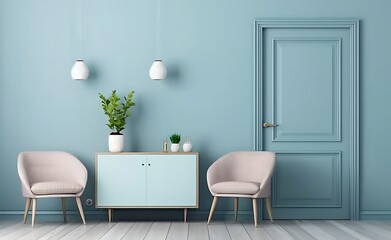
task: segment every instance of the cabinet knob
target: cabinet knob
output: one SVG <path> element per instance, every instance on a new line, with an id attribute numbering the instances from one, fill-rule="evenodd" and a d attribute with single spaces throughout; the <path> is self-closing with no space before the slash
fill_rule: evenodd
<path id="1" fill-rule="evenodd" d="M 151 164 L 148 164 L 148 166 L 151 166 Z"/>
<path id="2" fill-rule="evenodd" d="M 145 164 L 142 164 L 143 167 Z"/>

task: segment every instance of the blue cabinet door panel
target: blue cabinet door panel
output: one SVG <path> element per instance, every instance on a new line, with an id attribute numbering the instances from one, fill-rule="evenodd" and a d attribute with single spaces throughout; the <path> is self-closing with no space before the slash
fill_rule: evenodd
<path id="1" fill-rule="evenodd" d="M 146 157 L 148 163 L 147 172 L 148 176 L 147 181 L 147 205 L 156 206 L 196 206 L 197 194 L 197 170 L 197 160 L 196 155 L 150 155 Z"/>
<path id="2" fill-rule="evenodd" d="M 146 156 L 138 155 L 97 155 L 97 162 L 97 206 L 100 207 L 108 206 L 115 207 L 124 207 L 129 205 L 130 203 L 134 206 L 141 206 L 145 205 L 146 199 Z"/>

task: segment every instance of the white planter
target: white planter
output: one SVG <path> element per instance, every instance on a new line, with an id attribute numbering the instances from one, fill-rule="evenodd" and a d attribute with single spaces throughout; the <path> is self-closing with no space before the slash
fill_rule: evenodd
<path id="1" fill-rule="evenodd" d="M 183 145 L 183 151 L 186 152 L 191 152 L 192 148 L 192 144 L 189 142 L 185 142 Z"/>
<path id="2" fill-rule="evenodd" d="M 109 135 L 108 143 L 109 147 L 109 151 L 112 152 L 123 152 L 124 148 L 124 135 Z"/>
<path id="3" fill-rule="evenodd" d="M 171 152 L 178 152 L 180 148 L 180 145 L 178 144 L 171 144 Z"/>

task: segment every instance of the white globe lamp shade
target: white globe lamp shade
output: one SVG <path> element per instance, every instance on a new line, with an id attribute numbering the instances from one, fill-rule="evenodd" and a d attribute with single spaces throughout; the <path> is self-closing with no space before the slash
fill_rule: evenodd
<path id="1" fill-rule="evenodd" d="M 72 79 L 77 80 L 84 80 L 88 79 L 89 74 L 89 70 L 87 66 L 83 60 L 77 60 L 73 66 L 71 72 Z"/>
<path id="2" fill-rule="evenodd" d="M 152 80 L 160 80 L 165 79 L 165 78 L 167 75 L 167 70 L 162 60 L 155 60 L 152 65 L 149 71 L 149 75 Z"/>

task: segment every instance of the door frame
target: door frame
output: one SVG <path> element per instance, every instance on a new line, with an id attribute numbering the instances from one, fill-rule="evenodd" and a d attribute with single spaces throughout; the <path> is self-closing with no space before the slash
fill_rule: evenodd
<path id="1" fill-rule="evenodd" d="M 294 29 L 301 28 L 316 28 L 320 29 L 324 28 L 347 29 L 350 31 L 350 93 L 349 105 L 350 139 L 350 150 L 349 191 L 350 200 L 349 213 L 351 220 L 359 220 L 360 197 L 359 192 L 360 188 L 359 183 L 359 20 L 355 19 L 255 19 L 254 32 L 254 150 L 259 151 L 263 150 L 263 143 L 262 139 L 263 133 L 263 129 L 262 125 L 263 121 L 263 100 L 262 96 L 264 79 L 263 78 L 263 64 L 264 60 L 263 51 L 263 38 L 265 29 L 282 28 Z"/>

